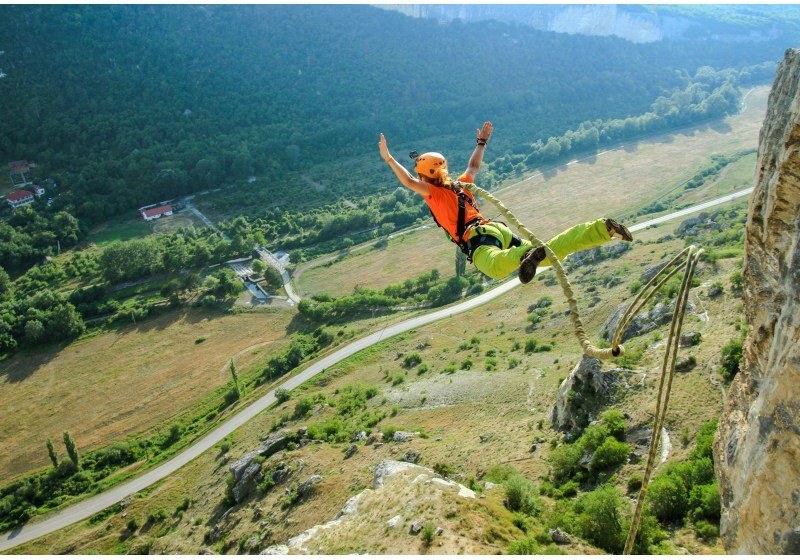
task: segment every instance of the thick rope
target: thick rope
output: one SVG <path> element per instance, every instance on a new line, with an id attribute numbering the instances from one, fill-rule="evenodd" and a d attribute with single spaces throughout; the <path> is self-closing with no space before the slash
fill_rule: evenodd
<path id="1" fill-rule="evenodd" d="M 593 345 L 588 339 L 580 317 L 576 299 L 569 281 L 560 261 L 548 245 L 539 239 L 513 215 L 504 204 L 490 193 L 475 185 L 469 185 L 470 189 L 491 202 L 498 208 L 502 216 L 516 228 L 525 238 L 536 246 L 543 246 L 569 305 L 570 313 L 576 336 L 586 355 L 604 360 L 620 356 L 624 353 L 624 347 L 618 343 L 610 348 L 599 348 Z"/>
<path id="2" fill-rule="evenodd" d="M 639 495 L 624 549 L 624 554 L 629 555 L 632 551 L 641 521 L 644 503 L 655 462 L 656 453 L 659 447 L 670 395 L 680 338 L 680 334 L 687 305 L 691 282 L 696 265 L 703 250 L 690 246 L 682 252 L 659 272 L 651 281 L 649 285 L 683 254 L 687 254 L 685 262 L 684 273 L 680 290 L 673 315 L 663 363 L 657 398 L 653 429 L 647 461 Z M 656 290 L 667 280 L 678 271 L 677 267 L 656 286 Z"/>

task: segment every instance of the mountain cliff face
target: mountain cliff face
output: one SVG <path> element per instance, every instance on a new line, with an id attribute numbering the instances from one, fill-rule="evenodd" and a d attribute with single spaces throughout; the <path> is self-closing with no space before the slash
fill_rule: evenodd
<path id="1" fill-rule="evenodd" d="M 540 30 L 576 34 L 600 36 L 615 36 L 637 43 L 648 43 L 669 39 L 678 41 L 698 36 L 729 41 L 756 41 L 769 39 L 780 33 L 777 26 L 763 25 L 757 30 L 744 25 L 731 25 L 715 20 L 712 14 L 687 10 L 682 12 L 654 8 L 646 9 L 633 5 L 489 5 L 453 4 L 431 5 L 386 5 L 376 6 L 402 13 L 411 17 L 436 19 L 445 22 L 459 19 L 465 22 L 487 21 L 492 20 L 529 26 Z M 767 19 L 767 13 L 749 13 L 750 18 Z"/>
<path id="2" fill-rule="evenodd" d="M 800 553 L 800 49 L 788 50 L 778 70 L 769 101 L 768 111 L 760 135 L 756 183 L 750 202 L 745 244 L 744 281 L 745 312 L 750 333 L 745 343 L 743 367 L 731 386 L 715 442 L 715 461 L 722 499 L 721 533 L 728 552 L 772 554 Z"/>

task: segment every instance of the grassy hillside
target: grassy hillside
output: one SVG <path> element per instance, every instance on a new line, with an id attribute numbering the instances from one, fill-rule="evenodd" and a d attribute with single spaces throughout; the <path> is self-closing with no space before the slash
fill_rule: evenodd
<path id="1" fill-rule="evenodd" d="M 542 495 L 540 512 L 522 516 L 508 512 L 503 487 L 487 491 L 483 484 L 498 472 L 498 464 L 515 467 L 544 493 L 554 447 L 566 445 L 550 427 L 549 419 L 558 384 L 581 357 L 558 286 L 548 286 L 545 274 L 543 279 L 472 312 L 400 336 L 355 356 L 295 391 L 287 402 L 272 409 L 238 431 L 234 439 L 136 498 L 127 506 L 19 548 L 18 552 L 154 552 L 195 553 L 204 548 L 221 552 L 257 551 L 272 543 L 282 543 L 313 525 L 331 520 L 347 499 L 372 483 L 368 469 L 383 458 L 400 459 L 408 450 L 420 453 L 420 463 L 475 487 L 487 496 L 477 504 L 450 502 L 445 510 L 413 510 L 407 514 L 447 527 L 447 536 L 434 540 L 434 552 L 503 552 L 512 542 L 525 540 L 564 520 L 560 512 L 571 500 Z M 695 357 L 696 367 L 677 374 L 666 424 L 672 447 L 670 461 L 687 459 L 700 425 L 719 416 L 726 382 L 720 368 L 720 347 L 741 335 L 741 307 L 730 278 L 740 266 L 738 257 L 716 259 L 701 265 L 691 299 L 694 306 L 683 329 L 700 333 L 701 344 L 680 352 Z M 378 394 L 361 405 L 370 415 L 385 415 L 376 429 L 419 431 L 420 435 L 405 443 L 359 446 L 354 458 L 344 459 L 349 437 L 292 448 L 264 461 L 264 468 L 304 461 L 303 472 L 274 488 L 261 490 L 226 514 L 226 462 L 241 456 L 278 425 L 293 432 L 306 425 L 312 431 L 338 418 L 347 423 L 361 412 L 343 412 L 342 404 L 354 384 L 375 388 Z M 639 232 L 632 252 L 573 273 L 583 316 L 593 339 L 616 305 L 626 300 L 641 273 L 692 240 L 710 248 L 725 236 L 704 229 L 694 238 L 679 236 L 678 222 Z M 611 406 L 628 415 L 626 437 L 632 446 L 651 420 L 665 332 L 663 327 L 628 342 L 629 355 L 622 364 L 634 370 L 630 390 L 622 392 Z M 714 537 L 699 540 L 689 524 L 663 524 L 668 537 L 659 550 L 676 553 L 720 553 Z M 380 532 L 360 531 L 357 549 L 395 553 L 426 549 L 419 539 L 404 532 L 386 539 Z M 315 474 L 323 476 L 318 490 L 308 499 L 284 509 L 283 490 Z M 644 465 L 625 464 L 602 478 L 627 495 L 628 481 Z M 713 214 L 735 230 L 747 204 L 743 201 Z M 554 300 L 541 321 L 532 326 L 528 319 L 528 307 L 546 295 Z M 526 341 L 533 338 L 552 347 L 544 352 L 526 353 Z M 330 543 L 328 551 L 353 551 L 355 546 L 350 540 Z M 581 539 L 563 550 L 574 552 L 598 551 Z M 595 483 L 586 481 L 577 487 L 580 496 L 591 492 Z M 709 288 L 718 283 L 724 288 L 721 296 L 709 297 Z M 258 544 L 252 550 L 246 542 L 256 534 Z M 383 520 L 383 507 L 374 507 L 373 514 Z M 138 520 L 135 530 L 126 529 L 132 518 Z M 723 241 L 732 248 L 742 241 Z M 297 406 L 304 401 L 312 403 L 311 408 Z"/>

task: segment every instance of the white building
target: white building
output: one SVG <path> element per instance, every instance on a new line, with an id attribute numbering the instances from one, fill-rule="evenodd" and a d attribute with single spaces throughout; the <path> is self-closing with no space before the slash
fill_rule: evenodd
<path id="1" fill-rule="evenodd" d="M 171 216 L 173 213 L 173 209 L 171 205 L 166 205 L 162 206 L 159 206 L 142 210 L 141 213 L 145 221 L 150 221 L 154 220 L 163 216 Z"/>
<path id="2" fill-rule="evenodd" d="M 25 190 L 18 190 L 9 194 L 5 199 L 12 208 L 16 208 L 27 205 L 33 203 L 35 199 L 33 193 L 29 191 Z"/>

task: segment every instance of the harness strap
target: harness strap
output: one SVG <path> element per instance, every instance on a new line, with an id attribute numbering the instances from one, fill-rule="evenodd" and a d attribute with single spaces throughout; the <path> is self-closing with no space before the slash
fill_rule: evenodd
<path id="1" fill-rule="evenodd" d="M 466 252 L 469 262 L 472 262 L 473 254 L 478 247 L 484 245 L 490 245 L 502 249 L 502 241 L 496 237 L 490 234 L 482 234 L 471 237 L 465 244 L 467 250 Z"/>

